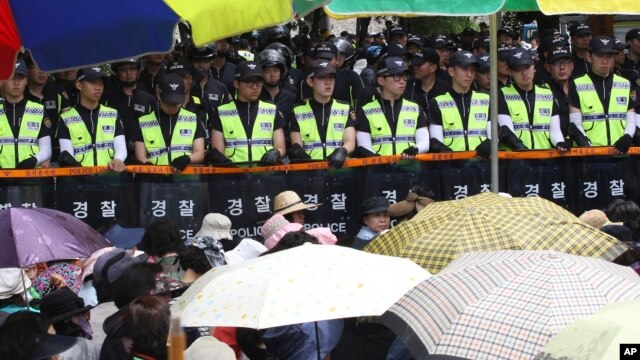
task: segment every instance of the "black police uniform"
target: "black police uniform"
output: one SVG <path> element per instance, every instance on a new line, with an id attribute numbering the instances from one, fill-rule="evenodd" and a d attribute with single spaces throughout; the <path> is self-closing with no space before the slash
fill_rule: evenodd
<path id="1" fill-rule="evenodd" d="M 335 77 L 335 84 L 332 98 L 357 106 L 357 101 L 364 87 L 359 75 L 352 70 L 344 69 L 337 69 Z M 313 97 L 313 90 L 304 80 L 300 82 L 301 94 L 301 99 L 309 99 Z"/>
<path id="2" fill-rule="evenodd" d="M 127 95 L 123 90 L 121 86 L 112 89 L 104 95 L 102 103 L 106 106 L 116 109 L 122 121 L 125 138 L 129 152 L 128 153 L 130 157 L 134 157 L 133 148 L 134 136 L 139 128 L 138 121 L 139 117 L 146 115 L 156 108 L 157 102 L 155 97 L 141 90 L 134 88 L 131 96 Z"/>
<path id="3" fill-rule="evenodd" d="M 450 90 L 451 86 L 450 81 L 449 83 L 437 78 L 432 88 L 427 92 L 422 89 L 421 82 L 417 80 L 412 81 L 405 89 L 404 97 L 413 101 L 420 105 L 423 111 L 428 112 L 431 100 L 437 96 L 442 94 Z"/>

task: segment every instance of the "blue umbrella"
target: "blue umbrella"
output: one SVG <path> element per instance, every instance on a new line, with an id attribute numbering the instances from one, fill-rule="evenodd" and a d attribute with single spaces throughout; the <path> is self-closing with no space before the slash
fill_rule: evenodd
<path id="1" fill-rule="evenodd" d="M 95 0 L 87 1 L 65 0 L 0 0 L 0 8 L 4 12 L 0 18 L 0 32 L 4 40 L 0 40 L 0 79 L 10 77 L 17 49 L 24 48 L 31 52 L 34 60 L 43 71 L 61 70 L 103 63 L 109 61 L 129 58 L 143 54 L 169 51 L 173 45 L 173 33 L 179 17 L 163 0 Z"/>

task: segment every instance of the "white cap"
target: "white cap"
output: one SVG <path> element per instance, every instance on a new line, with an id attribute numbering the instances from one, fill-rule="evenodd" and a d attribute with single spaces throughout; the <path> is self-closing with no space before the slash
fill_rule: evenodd
<path id="1" fill-rule="evenodd" d="M 225 252 L 225 256 L 227 264 L 238 264 L 257 257 L 267 250 L 265 246 L 257 241 L 253 240 L 254 239 L 244 238 L 232 251 Z"/>

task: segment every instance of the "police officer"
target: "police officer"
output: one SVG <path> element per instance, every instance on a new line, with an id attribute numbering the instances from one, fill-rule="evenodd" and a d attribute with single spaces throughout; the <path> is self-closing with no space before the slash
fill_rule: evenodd
<path id="1" fill-rule="evenodd" d="M 336 69 L 327 60 L 316 60 L 312 65 L 312 70 L 307 77 L 307 83 L 313 90 L 314 96 L 306 103 L 296 106 L 291 113 L 291 139 L 292 145 L 288 151 L 289 159 L 294 160 L 317 160 L 328 159 L 331 168 L 341 168 L 348 154 L 352 153 L 355 148 L 355 133 L 354 122 L 350 117 L 351 109 L 349 104 L 331 98 L 334 89 Z"/>
<path id="2" fill-rule="evenodd" d="M 625 36 L 625 41 L 627 45 L 629 50 L 626 56 L 626 61 L 622 67 L 625 68 L 634 69 L 640 72 L 640 28 L 635 28 L 628 31 Z"/>
<path id="3" fill-rule="evenodd" d="M 476 72 L 477 58 L 470 52 L 462 50 L 455 53 L 449 60 L 448 72 L 452 79 L 452 90 L 433 99 L 429 111 L 429 129 L 432 152 L 468 151 L 476 150 L 479 157 L 489 158 L 491 152 L 489 110 L 489 94 L 472 91 L 471 86 Z"/>
<path id="4" fill-rule="evenodd" d="M 333 98 L 354 105 L 356 104 L 363 88 L 363 83 L 358 74 L 351 70 L 347 69 L 337 69 L 336 78 L 336 82 L 333 95 Z M 327 60 L 335 67 L 337 62 L 336 58 L 338 54 L 338 50 L 335 45 L 328 43 L 321 43 L 316 48 L 314 52 L 314 60 Z M 313 91 L 304 80 L 300 85 L 301 93 L 301 99 L 310 99 L 313 95 Z"/>
<path id="5" fill-rule="evenodd" d="M 473 91 L 483 92 L 489 94 L 491 85 L 490 72 L 490 55 L 487 53 L 482 53 L 476 56 L 478 62 L 477 67 L 475 78 L 472 87 Z"/>
<path id="6" fill-rule="evenodd" d="M 219 107 L 217 116 L 212 119 L 212 151 L 208 154 L 207 163 L 213 163 L 259 161 L 263 165 L 274 165 L 285 155 L 284 120 L 277 110 L 276 105 L 258 100 L 265 79 L 262 69 L 258 62 L 242 62 L 236 67 L 234 85 L 237 92 L 236 100 Z"/>
<path id="7" fill-rule="evenodd" d="M 615 44 L 615 39 L 607 36 L 597 36 L 592 38 L 587 55 L 587 59 L 590 64 L 590 71 L 586 74 L 571 81 L 569 90 L 570 120 L 569 134 L 579 146 L 615 146 L 617 154 L 627 153 L 636 129 L 635 120 L 635 113 L 630 97 L 630 84 L 628 80 L 612 73 L 614 64 Z"/>
<path id="8" fill-rule="evenodd" d="M 127 144 L 128 153 L 133 159 L 134 151 L 134 137 L 137 132 L 138 126 L 138 118 L 151 112 L 156 106 L 156 100 L 154 96 L 138 88 L 138 78 L 140 71 L 140 67 L 137 59 L 129 59 L 112 64 L 112 69 L 116 74 L 118 82 L 116 86 L 105 92 L 102 103 L 106 106 L 116 109 L 121 118 L 124 129 L 124 133 Z"/>
<path id="9" fill-rule="evenodd" d="M 586 74 L 589 70 L 589 64 L 587 61 L 587 54 L 589 50 L 589 45 L 592 38 L 592 33 L 588 25 L 580 23 L 578 24 L 574 24 L 569 30 L 571 38 L 571 46 L 573 53 L 574 72 L 571 77 L 576 78 Z"/>
<path id="10" fill-rule="evenodd" d="M 215 112 L 220 105 L 228 102 L 231 98 L 230 92 L 227 86 L 211 75 L 212 69 L 212 61 L 214 57 L 215 51 L 212 47 L 207 45 L 196 49 L 190 54 L 192 74 L 193 78 L 191 88 L 191 94 L 199 98 L 201 103 L 205 106 L 207 113 Z"/>
<path id="11" fill-rule="evenodd" d="M 355 49 L 350 41 L 344 38 L 340 37 L 336 37 L 329 40 L 329 44 L 330 43 L 337 47 L 338 52 L 336 58 L 336 62 L 335 67 L 338 69 L 350 69 L 353 64 L 353 58 L 355 54 Z"/>
<path id="12" fill-rule="evenodd" d="M 436 75 L 440 60 L 439 56 L 436 50 L 432 48 L 420 48 L 413 56 L 411 63 L 415 80 L 406 88 L 404 97 L 418 103 L 423 111 L 428 112 L 429 104 L 434 97 L 447 91 L 450 87 L 450 83 L 438 78 Z"/>
<path id="13" fill-rule="evenodd" d="M 509 56 L 508 63 L 514 83 L 500 89 L 498 103 L 499 138 L 502 143 L 515 150 L 540 149 L 550 149 L 555 147 L 564 152 L 571 147 L 565 142 L 561 131 L 557 105 L 550 89 L 534 85 L 534 61 L 529 51 L 525 49 L 514 50 Z"/>
<path id="14" fill-rule="evenodd" d="M 356 136 L 359 156 L 391 155 L 402 154 L 406 158 L 411 158 L 420 153 L 426 153 L 429 149 L 429 134 L 427 126 L 426 115 L 417 103 L 402 98 L 410 72 L 400 57 L 386 57 L 378 64 L 377 77 L 379 91 L 374 94 L 373 100 L 356 109 Z"/>
<path id="15" fill-rule="evenodd" d="M 104 80 L 106 76 L 99 67 L 90 67 L 79 70 L 77 74 L 76 87 L 79 92 L 79 103 L 69 110 L 60 115 L 60 122 L 57 129 L 57 136 L 59 140 L 61 153 L 59 160 L 60 166 L 108 166 L 112 171 L 121 172 L 125 169 L 124 161 L 127 157 L 127 150 L 123 127 L 120 117 L 116 109 L 100 105 L 99 101 L 104 91 Z"/>
<path id="16" fill-rule="evenodd" d="M 293 90 L 295 87 L 297 97 L 299 93 L 299 87 L 300 83 L 304 80 L 304 73 L 300 69 L 292 67 L 293 62 L 295 57 L 293 52 L 290 47 L 280 42 L 274 42 L 270 44 L 264 49 L 269 49 L 278 51 L 284 56 L 285 62 L 285 69 L 282 78 L 284 79 L 283 83 L 287 84 L 286 87 L 289 90 Z"/>
<path id="17" fill-rule="evenodd" d="M 175 172 L 181 172 L 188 164 L 201 164 L 204 158 L 205 134 L 201 121 L 196 114 L 183 108 L 186 91 L 183 79 L 175 74 L 165 74 L 158 79 L 156 93 L 159 105 L 152 113 L 139 118 L 139 130 L 135 138 L 135 157 L 141 163 L 149 163 L 153 165 L 171 165 Z"/>
<path id="18" fill-rule="evenodd" d="M 58 121 L 62 103 L 61 89 L 49 79 L 48 73 L 41 71 L 28 54 L 23 58 L 28 70 L 27 81 L 27 86 L 25 90 L 25 96 L 27 100 L 39 103 L 44 105 L 45 117 L 44 124 L 47 125 L 54 131 Z"/>
<path id="19" fill-rule="evenodd" d="M 253 61 L 255 57 L 253 53 L 248 50 L 249 46 L 249 42 L 248 39 L 242 38 L 240 39 L 239 40 L 239 48 L 237 52 L 238 56 L 239 56 L 248 61 Z"/>
<path id="20" fill-rule="evenodd" d="M 568 101 L 569 83 L 573 69 L 573 58 L 569 46 L 555 48 L 549 51 L 545 61 L 545 66 L 548 70 L 551 79 L 546 85 L 552 90 L 554 97 L 554 101 L 557 102 L 560 120 L 560 124 L 562 132 L 565 137 L 568 135 L 569 122 L 569 105 Z"/>
<path id="21" fill-rule="evenodd" d="M 265 82 L 260 95 L 259 99 L 263 101 L 275 103 L 279 111 L 283 114 L 289 114 L 297 100 L 296 93 L 297 89 L 284 80 L 284 76 L 286 67 L 286 61 L 283 55 L 279 51 L 271 49 L 266 49 L 257 54 L 256 60 L 260 65 L 263 71 L 265 78 Z"/>
<path id="22" fill-rule="evenodd" d="M 510 75 L 510 71 L 507 62 L 508 58 L 512 51 L 516 50 L 516 47 L 511 45 L 505 44 L 500 44 L 497 51 L 498 53 L 498 86 L 502 87 L 506 86 L 510 84 L 512 80 Z"/>
<path id="23" fill-rule="evenodd" d="M 210 71 L 213 78 L 219 81 L 225 85 L 233 95 L 235 91 L 233 85 L 235 69 L 236 65 L 231 61 L 232 53 L 230 50 L 229 42 L 226 38 L 215 42 L 215 55 L 211 62 L 212 66 Z"/>
<path id="24" fill-rule="evenodd" d="M 210 139 L 206 130 L 208 129 L 209 120 L 213 115 L 214 111 L 217 111 L 217 105 L 215 109 L 205 107 L 198 96 L 194 96 L 190 91 L 193 84 L 193 78 L 191 68 L 188 62 L 185 61 L 173 62 L 169 67 L 168 73 L 177 75 L 181 77 L 184 83 L 184 99 L 182 105 L 183 108 L 193 113 L 195 113 L 205 130 L 205 147 Z"/>
<path id="25" fill-rule="evenodd" d="M 9 168 L 27 169 L 34 168 L 38 165 L 50 159 L 52 152 L 50 131 L 51 123 L 45 124 L 43 119 L 45 118 L 43 105 L 29 100 L 24 95 L 27 84 L 27 68 L 24 60 L 19 60 L 16 64 L 12 78 L 0 82 L 0 91 L 5 98 L 0 100 L 0 168 L 11 169 Z"/>
<path id="26" fill-rule="evenodd" d="M 153 94 L 157 78 L 161 75 L 166 73 L 167 69 L 165 58 L 165 54 L 159 53 L 155 53 L 144 56 L 144 69 L 140 70 L 139 78 L 140 88 L 149 93 Z"/>

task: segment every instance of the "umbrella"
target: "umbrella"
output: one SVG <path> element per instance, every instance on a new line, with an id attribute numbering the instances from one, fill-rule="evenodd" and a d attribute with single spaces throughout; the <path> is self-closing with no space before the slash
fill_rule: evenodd
<path id="1" fill-rule="evenodd" d="M 243 263 L 213 268 L 194 283 L 172 306 L 171 313 L 181 316 L 183 326 L 231 326 L 255 328 L 259 329 L 324 320 L 370 315 L 380 315 L 407 291 L 430 275 L 418 266 L 405 259 L 369 254 L 360 251 L 338 246 L 309 244 L 253 259 Z"/>
<path id="2" fill-rule="evenodd" d="M 62 0 L 58 1 L 38 0 L 0 0 L 0 79 L 8 78 L 12 72 L 16 54 L 21 48 L 28 49 L 41 70 L 49 72 L 99 64 L 135 57 L 150 53 L 167 52 L 173 47 L 176 23 L 181 19 L 191 23 L 195 44 L 199 46 L 209 42 L 255 29 L 287 22 L 294 18 L 294 7 L 300 17 L 326 3 L 330 0 L 293 0 L 265 0 L 257 2 L 250 0 L 220 1 L 170 0 L 100 0 L 84 1 Z"/>
<path id="3" fill-rule="evenodd" d="M 439 274 L 424 281 L 406 294 L 379 319 L 398 334 L 417 359 L 422 359 L 426 353 L 458 356 L 471 359 L 507 359 L 512 360 L 533 358 L 554 335 L 578 318 L 595 313 L 604 305 L 621 301 L 640 298 L 640 279 L 634 270 L 599 259 L 576 256 L 552 251 L 506 251 L 469 253 L 462 256 Z"/>
<path id="4" fill-rule="evenodd" d="M 549 360 L 559 359 L 570 360 L 602 360 L 622 358 L 621 348 L 620 344 L 638 344 L 638 334 L 640 334 L 640 300 L 636 299 L 607 305 L 595 314 L 577 320 L 564 329 L 553 338 L 534 359 Z"/>
<path id="5" fill-rule="evenodd" d="M 533 250 L 554 250 L 582 256 L 601 257 L 611 261 L 628 249 L 626 245 L 614 238 L 582 222 L 572 214 L 554 203 L 538 197 L 522 198 L 508 198 L 486 192 L 465 199 L 439 202 L 434 203 L 422 210 L 412 219 L 397 225 L 368 244 L 364 250 L 373 253 L 404 257 L 412 260 L 435 275 L 459 255 L 466 252 L 510 249 Z"/>
<path id="6" fill-rule="evenodd" d="M 3 250 L 0 254 L 0 268 L 9 267 L 26 267 L 37 263 L 50 261 L 85 257 L 89 257 L 92 253 L 111 244 L 91 227 L 69 214 L 52 209 L 38 208 L 10 208 L 0 211 L 0 246 Z"/>
<path id="7" fill-rule="evenodd" d="M 441 0 L 403 0 L 399 1 L 377 0 L 360 1 L 350 0 L 334 0 L 329 4 L 325 6 L 325 12 L 331 17 L 340 19 L 354 17 L 383 16 L 424 16 L 445 15 L 450 16 L 483 15 L 493 14 L 500 10 L 507 11 L 541 11 L 547 15 L 553 15 L 573 13 L 590 14 L 640 14 L 640 4 L 634 0 L 614 0 L 610 1 L 590 0 L 585 1 L 579 0 L 560 1 L 552 0 L 496 0 L 477 2 L 468 2 Z"/>

